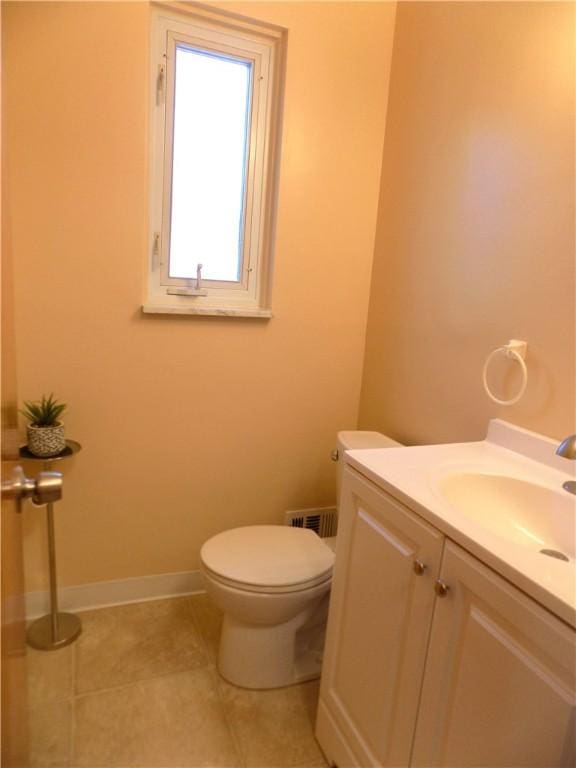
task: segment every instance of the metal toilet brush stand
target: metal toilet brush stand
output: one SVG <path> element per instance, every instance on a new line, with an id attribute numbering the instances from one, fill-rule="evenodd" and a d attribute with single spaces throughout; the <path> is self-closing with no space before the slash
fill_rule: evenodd
<path id="1" fill-rule="evenodd" d="M 27 641 L 30 646 L 38 650 L 55 650 L 70 644 L 80 635 L 82 628 L 81 621 L 75 614 L 58 612 L 58 601 L 56 567 L 56 559 L 53 502 L 48 502 L 46 506 L 47 516 L 50 598 L 50 613 L 39 618 L 32 622 L 27 631 Z M 81 450 L 81 445 L 75 441 L 67 440 L 66 447 L 62 453 L 56 456 L 48 458 L 42 458 L 32 455 L 25 446 L 20 449 L 20 456 L 26 460 L 43 461 L 45 470 L 50 470 L 53 462 L 58 461 L 73 455 Z"/>

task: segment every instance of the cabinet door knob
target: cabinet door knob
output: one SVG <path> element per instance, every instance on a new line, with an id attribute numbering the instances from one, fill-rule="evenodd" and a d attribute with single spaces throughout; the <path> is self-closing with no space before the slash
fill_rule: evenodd
<path id="1" fill-rule="evenodd" d="M 416 558 L 413 562 L 413 570 L 416 575 L 422 575 L 426 569 L 426 565 L 420 560 Z"/>
<path id="2" fill-rule="evenodd" d="M 437 596 L 442 598 L 447 596 L 447 594 L 450 588 L 443 580 L 437 578 L 434 588 Z"/>

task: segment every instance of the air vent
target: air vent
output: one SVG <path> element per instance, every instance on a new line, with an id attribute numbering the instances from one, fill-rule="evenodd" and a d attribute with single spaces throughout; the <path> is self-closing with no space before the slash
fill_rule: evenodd
<path id="1" fill-rule="evenodd" d="M 337 532 L 337 509 L 334 507 L 327 507 L 323 508 L 318 508 L 290 511 L 285 512 L 285 524 L 292 527 L 307 528 L 316 532 L 319 536 L 323 538 L 335 536 Z"/>

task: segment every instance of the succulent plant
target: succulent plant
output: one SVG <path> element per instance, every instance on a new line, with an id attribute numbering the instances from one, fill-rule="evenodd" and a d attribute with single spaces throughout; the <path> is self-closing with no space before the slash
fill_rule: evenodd
<path id="1" fill-rule="evenodd" d="M 20 411 L 29 421 L 32 426 L 43 427 L 51 427 L 58 424 L 60 416 L 65 409 L 66 405 L 55 400 L 52 393 L 47 397 L 43 395 L 40 401 L 24 401 L 24 409 Z"/>

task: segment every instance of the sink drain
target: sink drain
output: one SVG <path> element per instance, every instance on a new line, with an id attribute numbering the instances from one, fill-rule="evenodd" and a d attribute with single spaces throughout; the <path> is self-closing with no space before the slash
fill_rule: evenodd
<path id="1" fill-rule="evenodd" d="M 559 551 L 551 549 L 541 549 L 539 553 L 564 561 L 569 562 L 569 558 L 563 553 Z"/>

